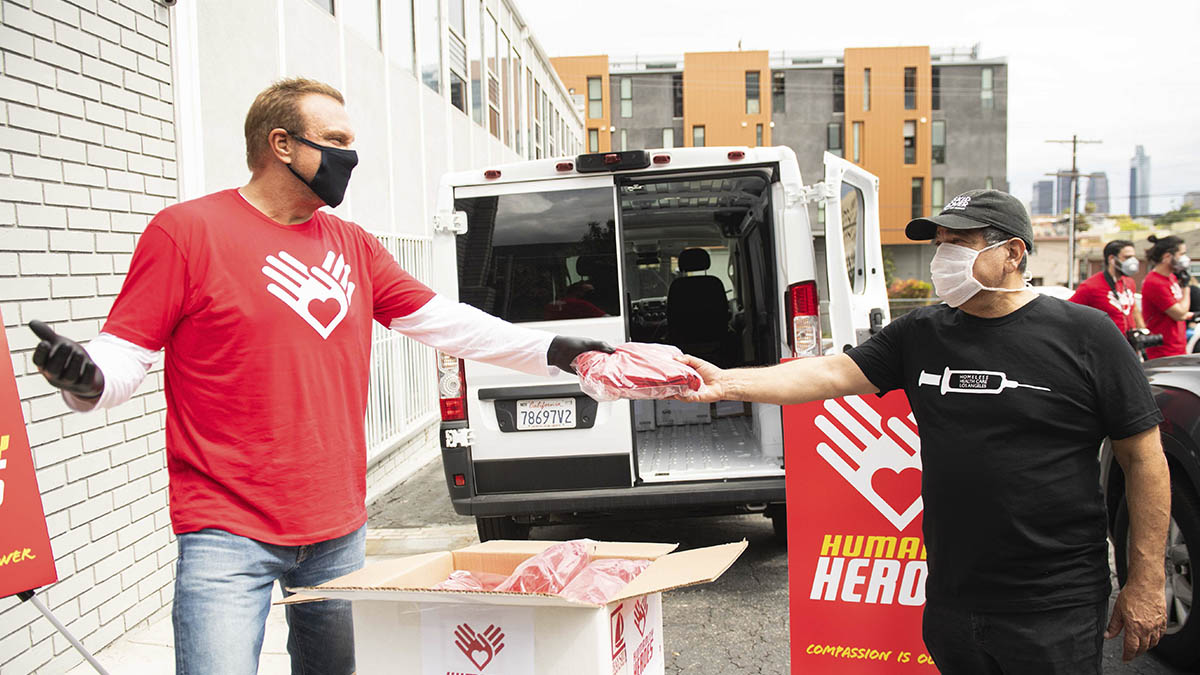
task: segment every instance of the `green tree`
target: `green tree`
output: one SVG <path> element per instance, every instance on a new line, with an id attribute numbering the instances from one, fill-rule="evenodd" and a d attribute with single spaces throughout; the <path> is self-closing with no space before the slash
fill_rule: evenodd
<path id="1" fill-rule="evenodd" d="M 1200 220 L 1200 210 L 1189 204 L 1185 204 L 1177 209 L 1170 211 L 1155 219 L 1154 224 L 1157 226 L 1165 226 L 1180 222 L 1192 220 Z"/>
<path id="2" fill-rule="evenodd" d="M 1127 215 L 1122 215 L 1117 217 L 1117 230 L 1128 232 L 1143 229 L 1142 225 L 1135 221 Z"/>

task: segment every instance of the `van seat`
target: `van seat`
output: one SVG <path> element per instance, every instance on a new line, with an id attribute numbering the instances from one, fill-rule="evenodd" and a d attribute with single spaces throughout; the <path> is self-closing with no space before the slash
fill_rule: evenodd
<path id="1" fill-rule="evenodd" d="M 699 276 L 683 276 L 672 281 L 668 290 L 667 313 L 669 342 L 683 351 L 722 366 L 726 364 L 728 347 L 732 333 L 729 326 L 731 315 L 724 285 L 719 278 L 707 274 Z M 699 247 L 682 250 L 679 257 L 679 267 L 682 272 L 703 272 L 710 268 L 711 260 L 707 251 Z"/>

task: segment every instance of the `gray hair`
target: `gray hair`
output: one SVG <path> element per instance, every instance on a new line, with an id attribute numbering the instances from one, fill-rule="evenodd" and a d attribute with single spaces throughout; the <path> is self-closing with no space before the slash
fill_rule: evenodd
<path id="1" fill-rule="evenodd" d="M 1014 238 L 1020 238 L 1010 233 L 993 226 L 987 226 L 981 228 L 983 236 L 987 245 L 992 245 L 1004 242 Z M 1028 244 L 1025 253 L 1018 266 L 1018 273 L 1025 274 L 1028 261 Z"/>

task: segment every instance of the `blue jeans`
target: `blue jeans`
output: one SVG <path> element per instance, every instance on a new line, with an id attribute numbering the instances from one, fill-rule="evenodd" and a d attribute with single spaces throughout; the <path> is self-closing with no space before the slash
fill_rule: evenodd
<path id="1" fill-rule="evenodd" d="M 282 588 L 316 585 L 361 568 L 365 560 L 365 526 L 340 538 L 303 546 L 275 546 L 212 528 L 179 535 L 173 615 L 177 675 L 253 675 L 257 672 L 273 584 L 278 580 Z M 286 606 L 286 617 L 289 628 L 288 649 L 293 674 L 349 675 L 355 671 L 352 615 L 350 601 L 325 601 Z"/>

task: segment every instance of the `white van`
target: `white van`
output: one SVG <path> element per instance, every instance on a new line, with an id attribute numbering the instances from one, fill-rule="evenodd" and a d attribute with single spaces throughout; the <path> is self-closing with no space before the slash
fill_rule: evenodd
<path id="1" fill-rule="evenodd" d="M 598 338 L 615 345 L 628 341 L 666 343 L 724 367 L 768 365 L 855 346 L 890 320 L 878 228 L 877 177 L 826 152 L 824 182 L 804 186 L 793 150 L 785 147 L 726 147 L 628 151 L 524 162 L 445 176 L 440 184 L 435 223 L 435 261 L 457 261 L 439 271 L 438 290 L 506 320 L 557 333 Z M 476 517 L 481 540 L 527 537 L 532 525 L 602 518 L 641 518 L 763 512 L 783 531 L 785 490 L 781 412 L 778 406 L 739 403 L 687 404 L 674 401 L 596 402 L 582 393 L 574 376 L 565 373 L 551 380 L 438 354 L 443 460 L 448 489 L 457 513 Z M 806 205 L 824 204 L 825 226 L 814 233 Z"/>

